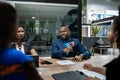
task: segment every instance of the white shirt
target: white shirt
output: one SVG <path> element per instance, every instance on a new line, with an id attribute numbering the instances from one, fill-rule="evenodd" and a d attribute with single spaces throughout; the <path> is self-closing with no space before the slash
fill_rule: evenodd
<path id="1" fill-rule="evenodd" d="M 22 48 L 18 47 L 17 43 L 16 46 L 15 46 L 17 50 L 18 50 L 25 54 L 24 45 L 22 43 L 21 47 Z"/>

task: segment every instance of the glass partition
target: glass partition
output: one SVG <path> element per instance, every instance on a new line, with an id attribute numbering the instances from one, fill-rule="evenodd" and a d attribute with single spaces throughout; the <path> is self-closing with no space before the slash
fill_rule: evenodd
<path id="1" fill-rule="evenodd" d="M 73 15 L 74 16 L 69 16 L 68 12 L 71 10 L 76 9 L 77 11 L 77 5 L 67 4 L 44 3 L 36 2 L 25 2 L 11 1 L 11 3 L 14 3 L 16 10 L 17 8 L 18 14 L 18 24 L 22 24 L 25 25 L 25 38 L 26 40 L 31 39 L 32 41 L 32 46 L 35 48 L 39 55 L 44 56 L 51 56 L 51 47 L 52 41 L 56 39 L 59 34 L 59 28 L 61 25 L 62 24 L 68 24 L 68 25 L 72 23 L 75 19 L 77 14 Z"/>

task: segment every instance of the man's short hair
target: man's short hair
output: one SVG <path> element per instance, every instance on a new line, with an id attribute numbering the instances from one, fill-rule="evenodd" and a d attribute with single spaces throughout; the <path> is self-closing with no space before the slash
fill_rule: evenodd
<path id="1" fill-rule="evenodd" d="M 69 25 L 67 25 L 63 24 L 63 25 L 60 26 L 62 27 L 67 26 L 69 29 Z"/>

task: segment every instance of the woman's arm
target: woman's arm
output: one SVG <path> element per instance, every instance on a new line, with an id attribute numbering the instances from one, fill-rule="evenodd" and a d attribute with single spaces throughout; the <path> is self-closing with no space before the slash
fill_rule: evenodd
<path id="1" fill-rule="evenodd" d="M 36 49 L 31 49 L 30 51 L 31 55 L 38 55 L 36 51 L 34 50 Z"/>
<path id="2" fill-rule="evenodd" d="M 83 68 L 84 66 L 84 70 L 85 69 L 97 72 L 101 74 L 105 75 L 106 71 L 106 68 L 102 68 L 93 66 L 90 64 L 84 64 Z"/>

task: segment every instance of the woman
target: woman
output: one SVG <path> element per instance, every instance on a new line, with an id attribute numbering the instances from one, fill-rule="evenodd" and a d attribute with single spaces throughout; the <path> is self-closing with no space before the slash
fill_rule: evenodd
<path id="1" fill-rule="evenodd" d="M 16 42 L 12 42 L 12 47 L 14 47 L 18 50 L 19 50 L 26 54 L 31 55 L 38 55 L 34 48 L 31 47 L 31 41 L 29 40 L 25 42 L 24 37 L 24 26 L 22 25 L 18 25 L 17 28 L 16 38 Z"/>
<path id="2" fill-rule="evenodd" d="M 10 45 L 14 38 L 15 38 L 16 32 L 17 15 L 16 9 L 11 5 L 7 3 L 3 2 L 0 2 L 0 80 L 43 80 L 39 74 L 38 73 L 36 69 L 34 64 L 33 63 L 33 59 L 30 57 L 22 53 L 22 52 L 12 48 L 10 48 Z M 2 70 L 4 69 L 5 71 L 3 72 Z M 9 67 L 10 65 L 10 69 Z"/>
<path id="3" fill-rule="evenodd" d="M 12 47 L 17 49 L 18 50 L 19 50 L 28 55 L 35 55 L 33 56 L 38 55 L 34 48 L 32 48 L 31 43 L 32 40 L 29 38 L 28 41 L 25 41 L 24 38 L 24 26 L 22 25 L 18 25 L 17 28 L 16 38 L 16 42 L 12 42 Z M 44 62 L 45 61 L 41 58 L 39 58 L 39 61 L 42 65 Z"/>
<path id="4" fill-rule="evenodd" d="M 106 80 L 120 80 L 120 75 L 119 77 L 120 71 L 120 54 L 118 57 L 114 59 L 110 62 L 104 66 L 106 68 L 101 68 L 93 66 L 90 64 L 85 64 L 83 67 L 86 69 L 94 71 L 100 73 L 104 75 L 106 75 Z M 120 5 L 119 8 L 119 16 L 115 18 L 111 26 L 110 30 L 108 34 L 108 38 L 110 42 L 112 47 L 114 48 L 118 48 L 120 51 Z M 100 80 L 97 78 L 89 77 L 85 80 Z"/>

